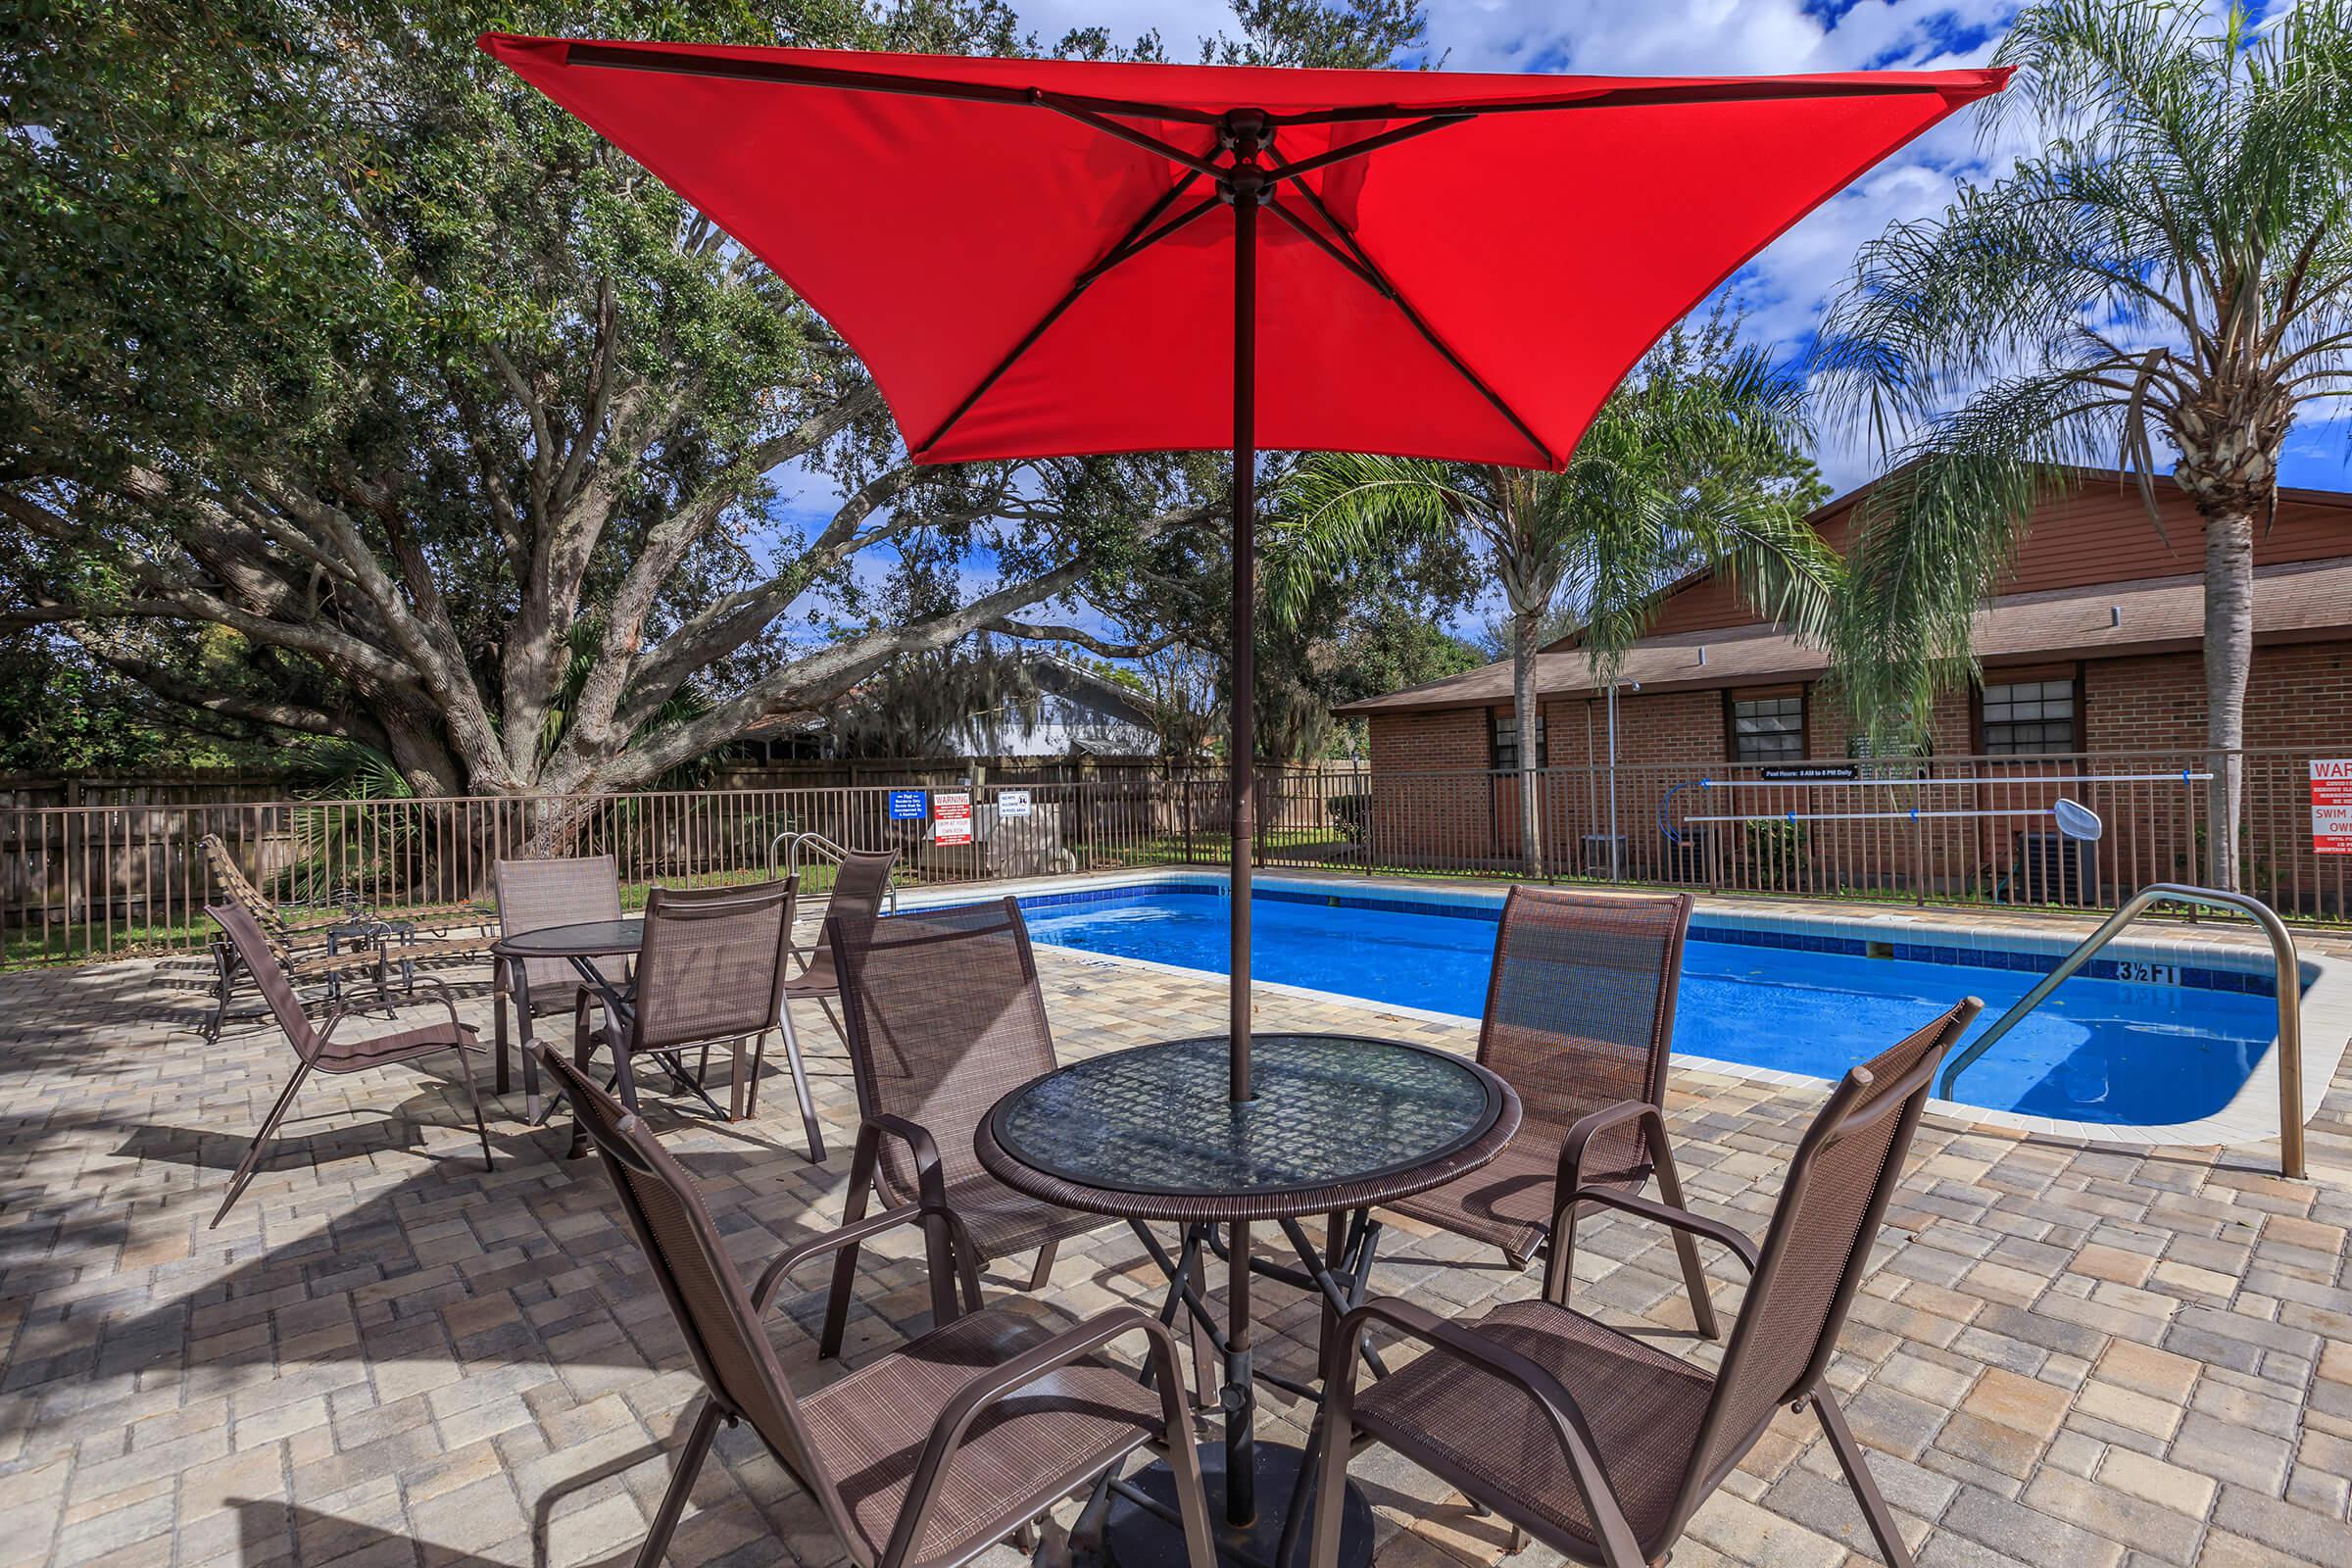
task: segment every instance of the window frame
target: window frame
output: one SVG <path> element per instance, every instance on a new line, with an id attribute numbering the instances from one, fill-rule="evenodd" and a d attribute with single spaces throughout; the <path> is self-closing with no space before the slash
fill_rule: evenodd
<path id="1" fill-rule="evenodd" d="M 2085 737 L 2085 713 L 2083 668 L 2080 663 L 2066 666 L 2034 666 L 1985 670 L 1971 688 L 1974 755 L 1989 758 L 2060 757 L 2082 754 Z M 2046 688 L 2062 685 L 2067 691 L 2069 742 L 2055 749 L 2045 743 L 2021 751 L 2014 741 L 1996 750 L 1990 732 L 1995 723 L 2009 728 L 2024 724 L 2046 725 L 2053 721 L 2043 715 L 2029 719 L 1990 719 L 1986 710 L 1995 705 L 1989 699 L 1990 692 L 2032 685 L 2046 690 L 2029 701 L 2046 703 L 2052 700 Z"/>
<path id="2" fill-rule="evenodd" d="M 1491 772 L 1515 774 L 1519 771 L 1515 710 L 1507 707 L 1488 709 L 1488 732 Z M 1537 747 L 1536 771 L 1548 769 L 1548 727 L 1545 715 L 1540 704 L 1536 713 Z M 1502 730 L 1506 725 L 1512 729 L 1512 760 L 1506 764 L 1502 760 Z"/>
<path id="3" fill-rule="evenodd" d="M 1727 761 L 1738 765 L 1766 766 L 1788 765 L 1807 760 L 1812 754 L 1810 735 L 1810 686 L 1801 685 L 1725 689 L 1723 698 L 1724 753 Z M 1796 744 L 1793 752 L 1775 751 L 1770 757 L 1742 756 L 1739 709 L 1743 704 L 1794 701 L 1795 705 L 1795 729 L 1768 732 L 1777 735 L 1794 734 Z"/>

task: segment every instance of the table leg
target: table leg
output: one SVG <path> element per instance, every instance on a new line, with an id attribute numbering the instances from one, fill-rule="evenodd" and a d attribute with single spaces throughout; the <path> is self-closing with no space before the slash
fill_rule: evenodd
<path id="1" fill-rule="evenodd" d="M 1255 1253 L 1249 1222 L 1233 1222 L 1221 1246 L 1212 1223 L 1187 1224 L 1181 1252 L 1174 1253 L 1140 1220 L 1130 1224 L 1170 1283 L 1158 1315 L 1170 1325 L 1181 1307 L 1221 1356 L 1223 1381 L 1219 1401 L 1224 1423 L 1221 1440 L 1200 1445 L 1200 1458 L 1215 1516 L 1220 1560 L 1244 1568 L 1304 1568 L 1297 1559 L 1301 1529 L 1292 1511 L 1312 1501 L 1311 1453 L 1284 1444 L 1257 1445 L 1254 1428 L 1256 1383 L 1262 1379 L 1312 1400 L 1315 1387 L 1255 1369 L 1250 1314 L 1252 1280 L 1259 1273 L 1323 1294 L 1327 1308 L 1360 1293 L 1361 1261 L 1372 1228 L 1359 1210 L 1353 1224 L 1336 1228 L 1340 1256 L 1328 1260 L 1308 1242 L 1300 1250 L 1303 1273 Z M 1184 1568 L 1183 1541 L 1166 1465 L 1156 1464 L 1111 1486 L 1102 1533 L 1108 1557 L 1121 1568 Z M 1371 1516 L 1366 1499 L 1350 1485 L 1344 1505 L 1340 1558 L 1343 1568 L 1366 1568 L 1370 1559 Z M 1192 1274 L 1205 1250 L 1221 1254 L 1229 1267 L 1228 1312 L 1220 1325 Z M 1304 1230 L 1294 1221 L 1283 1223 L 1295 1246 L 1305 1239 Z"/>
<path id="2" fill-rule="evenodd" d="M 1225 1387 L 1222 1396 L 1225 1415 L 1226 1520 L 1234 1526 L 1248 1526 L 1255 1520 L 1254 1387 L 1252 1378 L 1250 1311 L 1250 1227 L 1248 1221 L 1234 1221 L 1231 1227 L 1231 1260 L 1229 1286 L 1229 1321 L 1225 1358 Z"/>

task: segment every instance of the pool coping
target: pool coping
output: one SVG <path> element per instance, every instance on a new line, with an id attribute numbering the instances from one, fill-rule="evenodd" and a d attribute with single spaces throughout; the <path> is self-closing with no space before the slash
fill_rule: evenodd
<path id="1" fill-rule="evenodd" d="M 1931 1098 L 1927 1110 L 1944 1120 L 2082 1142 L 2159 1147 L 2218 1147 L 2262 1144 L 2278 1138 L 2279 1054 L 2276 1039 L 2229 1103 L 2209 1116 L 2169 1124 L 2097 1123 L 2041 1116 Z M 1698 906 L 1710 926 L 1852 936 L 1858 931 L 1936 937 L 1936 946 L 2065 954 L 2077 946 L 2089 929 L 2037 931 L 1940 911 L 1857 908 L 1824 915 L 1764 908 L 1699 896 Z M 2307 1124 L 2318 1111 L 2352 1042 L 2352 960 L 2297 946 L 2302 976 L 2303 1115 Z M 1194 867 L 1162 867 L 1012 879 L 1004 882 L 905 890 L 899 906 L 910 909 L 1070 891 L 1189 883 L 1224 886 L 1223 871 Z M 2269 972 L 2269 947 L 2225 928 L 2206 927 L 2190 935 L 2168 934 L 2121 938 L 2107 951 L 2117 957 L 2235 972 Z M 1493 907 L 1508 897 L 1508 885 L 1436 886 L 1419 881 L 1268 867 L 1257 873 L 1259 886 L 1301 885 L 1363 897 L 1405 896 L 1418 903 Z M 1277 982 L 1256 981 L 1270 993 L 1435 1023 L 1477 1025 L 1476 1016 L 1427 1009 Z M 1672 1065 L 1773 1086 L 1825 1086 L 1823 1077 L 1677 1052 Z M 1041 943 L 1039 947 L 1088 962 L 1200 977 L 1220 972 Z M 1654 890 L 1626 889 L 1624 897 L 1657 896 Z"/>

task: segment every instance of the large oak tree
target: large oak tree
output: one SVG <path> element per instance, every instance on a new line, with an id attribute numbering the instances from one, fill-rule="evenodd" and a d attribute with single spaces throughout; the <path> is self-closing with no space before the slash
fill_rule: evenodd
<path id="1" fill-rule="evenodd" d="M 0 309 L 0 631 L 58 638 L 219 725 L 352 739 L 386 753 L 417 793 L 589 795 L 643 785 L 773 711 L 821 707 L 900 656 L 942 648 L 988 626 L 1054 636 L 1024 611 L 1121 576 L 1155 534 L 1215 513 L 1224 478 L 1212 465 L 1120 459 L 916 470 L 855 357 L 781 282 L 662 185 L 471 48 L 479 28 L 943 50 L 1019 50 L 1010 14 L 990 1 L 911 0 L 880 11 L 827 0 L 519 5 L 227 0 L 212 7 L 66 0 L 17 11 L 0 39 L 0 243 L 9 280 Z M 982 580 L 904 616 L 869 588 L 908 553 L 983 563 Z M 824 500 L 812 514 L 781 507 L 797 488 Z"/>

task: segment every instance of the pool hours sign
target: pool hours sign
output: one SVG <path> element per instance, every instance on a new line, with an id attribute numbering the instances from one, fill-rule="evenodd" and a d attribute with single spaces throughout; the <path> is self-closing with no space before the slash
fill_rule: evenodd
<path id="1" fill-rule="evenodd" d="M 2352 855 L 2352 759 L 2317 760 L 2310 760 L 2311 802 L 2313 845 L 2316 854 Z"/>

